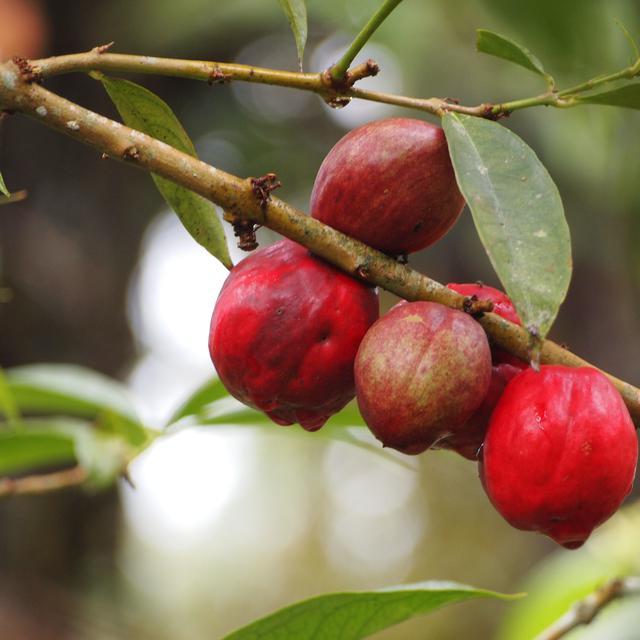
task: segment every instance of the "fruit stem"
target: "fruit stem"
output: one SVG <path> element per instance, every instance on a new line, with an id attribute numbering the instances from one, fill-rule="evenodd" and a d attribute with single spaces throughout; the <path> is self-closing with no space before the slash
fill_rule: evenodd
<path id="1" fill-rule="evenodd" d="M 394 9 L 399 5 L 402 0 L 385 0 L 380 8 L 375 12 L 357 35 L 349 47 L 337 63 L 331 67 L 330 74 L 333 80 L 339 83 L 344 79 L 351 64 L 357 55 L 373 34 Z"/>

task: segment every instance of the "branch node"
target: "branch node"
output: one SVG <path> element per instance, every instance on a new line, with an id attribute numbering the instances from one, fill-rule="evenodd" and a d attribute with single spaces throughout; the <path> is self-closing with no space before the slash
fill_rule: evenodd
<path id="1" fill-rule="evenodd" d="M 258 248 L 258 244 L 256 236 L 256 231 L 262 225 L 257 225 L 251 221 L 242 219 L 241 217 L 229 211 L 225 210 L 222 217 L 233 226 L 234 234 L 238 239 L 237 245 L 241 250 L 249 252 Z"/>
<path id="2" fill-rule="evenodd" d="M 344 79 L 339 83 L 332 79 L 334 83 L 339 84 L 346 83 L 346 88 L 350 88 L 356 82 L 362 79 L 375 76 L 379 73 L 380 69 L 379 65 L 372 59 L 369 59 L 365 62 L 357 65 L 348 71 Z"/>
<path id="3" fill-rule="evenodd" d="M 131 145 L 124 150 L 122 154 L 123 159 L 132 161 L 136 161 L 140 159 L 140 154 L 138 149 L 135 145 Z"/>
<path id="4" fill-rule="evenodd" d="M 275 173 L 269 173 L 257 178 L 251 178 L 250 180 L 253 192 L 259 202 L 260 206 L 263 211 L 267 208 L 271 192 L 282 186 L 282 184 Z"/>
<path id="5" fill-rule="evenodd" d="M 465 297 L 462 307 L 462 310 L 476 319 L 478 319 L 482 317 L 484 313 L 493 311 L 494 304 L 489 300 L 481 300 L 475 295 Z"/>
<path id="6" fill-rule="evenodd" d="M 498 105 L 488 103 L 483 106 L 482 113 L 482 117 L 489 120 L 497 121 L 501 119 L 509 117 L 511 114 L 511 110 L 505 110 L 501 109 L 495 113 L 494 110 Z"/>
<path id="7" fill-rule="evenodd" d="M 91 51 L 99 55 L 107 53 L 113 46 L 116 42 L 112 41 L 106 44 L 100 45 L 93 47 Z"/>
<path id="8" fill-rule="evenodd" d="M 32 65 L 28 59 L 20 56 L 14 56 L 12 59 L 13 63 L 17 66 L 19 73 L 21 79 L 27 83 L 41 83 L 43 79 L 39 70 Z"/>
<path id="9" fill-rule="evenodd" d="M 355 274 L 361 278 L 365 280 L 367 280 L 370 276 L 370 270 L 365 262 L 361 264 L 358 264 L 355 269 Z"/>
<path id="10" fill-rule="evenodd" d="M 232 74 L 224 73 L 217 64 L 209 74 L 207 82 L 210 87 L 214 84 L 224 84 L 229 83 L 232 79 Z"/>
<path id="11" fill-rule="evenodd" d="M 338 79 L 334 78 L 332 74 L 333 65 L 320 74 L 321 83 L 325 86 L 327 93 L 324 99 L 327 104 L 333 108 L 341 108 L 349 104 L 351 98 L 342 94 L 346 92 L 358 81 L 367 77 L 372 77 L 378 74 L 380 70 L 379 66 L 373 59 L 369 59 L 362 63 L 357 65 L 348 71 L 342 78 Z"/>

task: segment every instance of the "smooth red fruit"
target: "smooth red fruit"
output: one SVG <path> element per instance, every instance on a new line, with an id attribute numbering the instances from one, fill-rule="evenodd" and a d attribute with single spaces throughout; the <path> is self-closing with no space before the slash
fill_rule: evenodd
<path id="1" fill-rule="evenodd" d="M 432 302 L 414 302 L 397 306 L 373 325 L 361 343 L 355 362 L 356 393 L 360 410 L 365 421 L 376 437 L 385 445 L 410 454 L 420 453 L 451 434 L 471 416 L 486 394 L 491 375 L 490 351 L 486 335 L 478 323 L 465 313 Z"/>
<path id="2" fill-rule="evenodd" d="M 484 487 L 493 505 L 510 524 L 519 529 L 539 531 L 569 549 L 580 547 L 594 528 L 610 517 L 618 508 L 632 488 L 638 452 L 637 437 L 628 411 L 617 391 L 604 375 L 592 368 L 572 368 L 551 365 L 541 367 L 539 373 L 530 368 L 517 375 L 507 386 L 492 416 L 486 438 L 480 472 Z"/>
<path id="3" fill-rule="evenodd" d="M 369 327 L 378 317 L 378 297 L 374 290 L 312 255 L 305 247 L 288 240 L 283 240 L 269 247 L 256 251 L 233 268 L 222 289 L 212 314 L 209 345 L 211 357 L 220 379 L 231 394 L 245 404 L 263 411 L 276 423 L 286 425 L 298 422 L 309 431 L 318 430 L 331 415 L 343 408 L 354 396 L 353 364 L 359 344 Z"/>
<path id="4" fill-rule="evenodd" d="M 311 213 L 313 217 L 344 233 L 388 254 L 399 255 L 417 251 L 432 244 L 442 237 L 456 221 L 464 205 L 464 198 L 458 189 L 443 130 L 439 127 L 420 120 L 403 118 L 393 118 L 370 123 L 351 131 L 336 144 L 323 161 L 315 181 L 311 198 Z"/>

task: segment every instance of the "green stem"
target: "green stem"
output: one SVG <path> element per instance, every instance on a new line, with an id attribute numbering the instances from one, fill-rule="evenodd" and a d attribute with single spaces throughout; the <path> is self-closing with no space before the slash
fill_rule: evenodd
<path id="1" fill-rule="evenodd" d="M 640 74 L 640 61 L 637 61 L 635 64 L 620 71 L 605 75 L 600 76 L 587 81 L 559 92 L 557 95 L 561 97 L 575 94 L 590 90 L 599 86 L 622 79 L 630 79 Z"/>
<path id="2" fill-rule="evenodd" d="M 363 47 L 377 29 L 393 10 L 399 5 L 402 0 L 385 0 L 382 6 L 376 11 L 358 34 L 342 57 L 331 69 L 331 76 L 334 81 L 339 81 L 343 80 L 352 62 Z"/>

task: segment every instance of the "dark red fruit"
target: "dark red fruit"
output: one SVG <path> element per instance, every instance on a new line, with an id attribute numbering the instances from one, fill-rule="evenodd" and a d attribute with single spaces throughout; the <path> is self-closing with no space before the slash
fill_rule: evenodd
<path id="1" fill-rule="evenodd" d="M 481 404 L 471 417 L 449 437 L 443 440 L 438 444 L 438 448 L 452 450 L 470 460 L 475 461 L 480 457 L 484 440 L 492 413 L 506 386 L 523 369 L 507 363 L 492 364 L 491 378 L 488 390 Z"/>
<path id="2" fill-rule="evenodd" d="M 245 404 L 263 411 L 276 423 L 286 425 L 298 422 L 308 431 L 319 429 L 331 415 L 343 408 L 355 395 L 353 365 L 359 344 L 369 327 L 378 318 L 378 298 L 374 290 L 310 254 L 306 248 L 287 239 L 251 254 L 234 268 L 223 286 L 212 315 L 209 343 L 211 357 L 221 380 L 230 393 Z"/>
<path id="3" fill-rule="evenodd" d="M 388 254 L 399 255 L 417 251 L 434 243 L 445 234 L 457 219 L 464 205 L 464 199 L 457 186 L 443 130 L 439 127 L 420 120 L 403 118 L 393 118 L 370 123 L 350 132 L 337 143 L 325 158 L 316 177 L 311 198 L 311 215 L 340 231 Z"/>
<path id="4" fill-rule="evenodd" d="M 610 517 L 618 508 L 631 489 L 635 472 L 638 450 L 636 433 L 627 409 L 617 391 L 604 375 L 594 369 L 557 366 L 542 366 L 539 373 L 530 368 L 517 375 L 507 386 L 493 413 L 485 440 L 480 472 L 484 487 L 493 505 L 510 524 L 519 529 L 539 531 L 569 549 L 580 547 L 594 528 Z"/>
<path id="5" fill-rule="evenodd" d="M 489 300 L 494 304 L 493 312 L 511 322 L 516 324 L 521 325 L 521 321 L 513 304 L 509 297 L 503 292 L 499 290 L 481 283 L 468 283 L 464 284 L 450 283 L 447 287 L 465 296 L 471 297 L 475 296 L 480 300 Z M 520 369 L 526 368 L 529 365 L 515 356 L 495 346 L 492 346 L 492 360 L 494 364 L 505 363 L 509 364 Z"/>
<path id="6" fill-rule="evenodd" d="M 475 296 L 480 300 L 490 300 L 493 304 L 493 312 L 513 323 L 520 325 L 521 322 L 516 310 L 510 298 L 502 291 L 481 283 L 450 283 L 445 285 L 450 289 L 462 295 L 469 297 Z"/>
<path id="7" fill-rule="evenodd" d="M 485 397 L 491 376 L 490 351 L 486 335 L 478 323 L 467 314 L 431 302 L 414 302 L 397 306 L 373 325 L 361 343 L 355 362 L 356 391 L 360 410 L 369 428 L 383 444 L 409 454 L 417 454 L 448 437 L 470 417 Z"/>
<path id="8" fill-rule="evenodd" d="M 491 349 L 492 363 L 492 372 L 491 381 L 486 395 L 480 406 L 467 422 L 452 435 L 439 443 L 439 448 L 454 450 L 465 458 L 472 460 L 477 460 L 480 454 L 482 445 L 492 412 L 508 382 L 523 369 L 527 368 L 528 364 L 509 353 L 492 345 Z M 447 287 L 465 296 L 475 296 L 481 300 L 490 300 L 494 305 L 493 312 L 516 324 L 522 324 L 511 300 L 505 293 L 489 286 L 477 283 L 460 284 L 451 282 Z"/>

